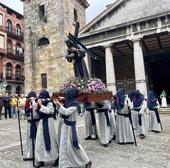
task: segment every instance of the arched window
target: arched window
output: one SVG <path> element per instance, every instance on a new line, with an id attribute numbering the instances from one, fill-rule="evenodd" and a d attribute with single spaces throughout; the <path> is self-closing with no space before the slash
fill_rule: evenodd
<path id="1" fill-rule="evenodd" d="M 12 78 L 12 64 L 11 63 L 7 63 L 6 66 L 6 78 L 7 80 L 11 80 Z"/>
<path id="2" fill-rule="evenodd" d="M 49 42 L 48 38 L 44 37 L 42 38 L 40 38 L 38 42 L 38 46 L 46 45 L 50 43 Z"/>
<path id="3" fill-rule="evenodd" d="M 11 20 L 7 20 L 6 27 L 7 32 L 13 33 L 12 32 L 12 24 Z"/>
<path id="4" fill-rule="evenodd" d="M 15 79 L 17 80 L 21 80 L 21 66 L 20 65 L 16 65 L 15 70 Z"/>
<path id="5" fill-rule="evenodd" d="M 18 23 L 16 26 L 16 35 L 20 37 L 21 35 L 21 27 Z"/>
<path id="6" fill-rule="evenodd" d="M 7 42 L 7 52 L 9 53 L 13 53 L 13 47 L 12 42 L 13 41 L 9 40 Z"/>

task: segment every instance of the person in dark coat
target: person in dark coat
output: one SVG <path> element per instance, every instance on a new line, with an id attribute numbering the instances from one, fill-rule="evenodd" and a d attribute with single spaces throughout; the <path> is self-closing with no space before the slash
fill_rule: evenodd
<path id="1" fill-rule="evenodd" d="M 2 118 L 1 117 L 3 105 L 3 96 L 0 92 L 0 121 Z"/>
<path id="2" fill-rule="evenodd" d="M 83 59 L 85 56 L 85 52 L 83 48 L 79 45 L 74 45 L 74 43 L 70 40 L 69 39 L 65 41 L 66 44 L 68 48 L 66 58 L 68 62 L 73 63 L 74 69 L 74 73 L 75 77 L 82 78 L 80 79 L 87 77 L 89 77 L 86 65 L 84 60 Z"/>
<path id="3" fill-rule="evenodd" d="M 7 113 L 9 116 L 9 118 L 12 118 L 11 113 L 10 101 L 10 97 L 8 93 L 6 93 L 3 99 L 4 106 L 5 110 L 5 119 L 7 119 Z"/>

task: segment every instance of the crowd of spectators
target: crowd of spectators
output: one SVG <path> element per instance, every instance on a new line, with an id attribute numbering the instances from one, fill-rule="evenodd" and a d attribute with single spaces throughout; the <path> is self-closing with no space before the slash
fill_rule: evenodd
<path id="1" fill-rule="evenodd" d="M 24 108 L 26 100 L 26 98 L 23 93 L 19 96 L 16 94 L 11 94 L 11 95 L 8 93 L 2 94 L 4 93 L 0 93 L 0 120 L 2 120 L 2 118 L 3 114 L 5 119 L 10 118 L 17 118 L 18 116 L 17 107 L 21 108 L 22 109 Z"/>

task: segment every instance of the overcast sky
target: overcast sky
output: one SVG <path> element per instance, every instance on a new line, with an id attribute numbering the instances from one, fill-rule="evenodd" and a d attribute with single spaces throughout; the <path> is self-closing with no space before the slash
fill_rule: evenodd
<path id="1" fill-rule="evenodd" d="M 87 22 L 89 22 L 91 20 L 103 10 L 105 9 L 106 5 L 107 5 L 115 1 L 116 0 L 88 0 L 88 1 L 90 5 L 90 6 L 87 10 L 86 12 L 87 16 L 86 14 L 87 18 Z M 6 5 L 20 13 L 23 14 L 23 3 L 19 0 L 0 0 L 0 2 Z"/>

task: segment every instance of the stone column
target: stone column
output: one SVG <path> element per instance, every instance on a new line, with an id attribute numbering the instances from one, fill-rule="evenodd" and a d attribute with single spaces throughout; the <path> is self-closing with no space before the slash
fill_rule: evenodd
<path id="1" fill-rule="evenodd" d="M 112 49 L 110 45 L 109 46 L 105 46 L 105 54 L 106 70 L 106 80 L 108 89 L 113 92 L 114 95 L 116 92 L 116 80 L 115 75 L 114 62 L 113 58 Z"/>
<path id="2" fill-rule="evenodd" d="M 139 90 L 140 90 L 140 92 L 146 96 L 147 94 L 146 79 L 145 72 L 144 61 L 142 48 L 140 44 L 140 39 L 135 39 L 137 40 L 133 40 L 134 52 L 134 67 L 135 73 L 136 89 Z"/>

